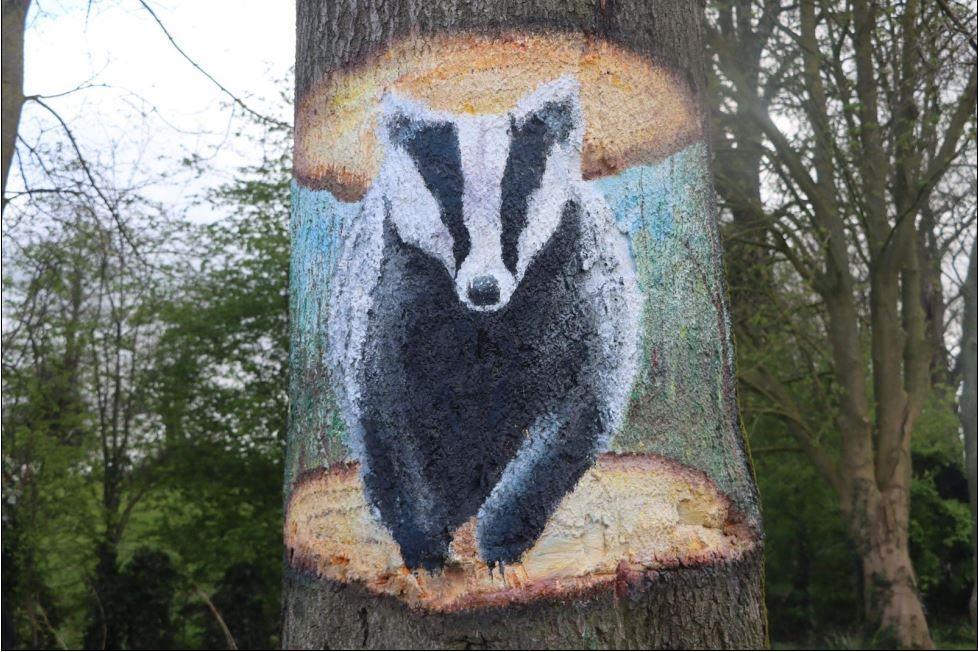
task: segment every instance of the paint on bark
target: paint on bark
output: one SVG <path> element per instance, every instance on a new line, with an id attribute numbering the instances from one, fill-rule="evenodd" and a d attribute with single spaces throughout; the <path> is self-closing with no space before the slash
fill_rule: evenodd
<path id="1" fill-rule="evenodd" d="M 491 604 L 498 591 L 477 581 L 495 565 L 522 562 L 514 581 L 547 594 L 555 586 L 587 586 L 634 571 L 736 558 L 755 543 L 756 501 L 738 427 L 707 148 L 698 129 L 703 120 L 681 76 L 617 46 L 580 36 L 536 32 L 406 39 L 308 86 L 298 99 L 293 203 L 292 314 L 292 416 L 286 476 L 288 503 L 286 538 L 292 565 L 335 581 L 355 582 L 420 606 L 444 610 Z M 432 573 L 399 574 L 399 561 Z"/>

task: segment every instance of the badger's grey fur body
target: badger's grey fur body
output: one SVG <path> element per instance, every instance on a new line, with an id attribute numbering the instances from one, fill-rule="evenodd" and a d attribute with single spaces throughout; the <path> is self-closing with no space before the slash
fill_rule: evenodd
<path id="1" fill-rule="evenodd" d="M 343 234 L 343 248 L 330 290 L 328 364 L 355 456 L 359 459 L 368 496 L 399 545 L 408 567 L 437 568 L 444 562 L 453 530 L 475 514 L 480 555 L 490 564 L 515 561 L 535 541 L 561 498 L 571 490 L 621 423 L 637 365 L 641 304 L 627 242 L 600 193 L 580 177 L 583 126 L 577 82 L 566 76 L 541 87 L 504 115 L 466 116 L 443 113 L 388 95 L 383 102 L 379 129 L 386 156 L 378 177 L 362 204 L 362 212 Z"/>

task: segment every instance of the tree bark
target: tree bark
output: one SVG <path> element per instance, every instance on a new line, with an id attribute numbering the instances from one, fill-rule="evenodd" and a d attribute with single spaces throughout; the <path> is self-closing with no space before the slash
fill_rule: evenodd
<path id="1" fill-rule="evenodd" d="M 566 600 L 548 600 L 502 608 L 486 607 L 455 614 L 415 612 L 396 598 L 374 595 L 359 585 L 317 580 L 305 574 L 287 570 L 284 587 L 285 649 L 640 649 L 738 649 L 763 647 L 763 597 L 758 577 L 762 564 L 760 548 L 743 558 L 702 567 L 665 569 L 641 575 L 613 590 Z"/>
<path id="2" fill-rule="evenodd" d="M 6 201 L 6 187 L 9 170 L 15 148 L 21 109 L 24 102 L 23 85 L 24 50 L 24 34 L 26 17 L 30 4 L 30 0 L 3 0 L 2 7 L 2 150 L 2 193 L 4 205 Z"/>
<path id="3" fill-rule="evenodd" d="M 376 2 L 327 3 L 303 0 L 297 4 L 296 139 L 293 205 L 291 408 L 286 468 L 286 542 L 283 645 L 287 648 L 756 648 L 766 645 L 760 518 L 754 481 L 738 420 L 726 298 L 704 120 L 705 78 L 701 5 L 695 1 L 561 3 L 549 0 L 516 3 Z M 367 440 L 353 444 L 344 390 L 329 357 L 335 354 L 331 285 L 361 283 L 372 273 L 369 260 L 342 258 L 367 213 L 387 144 L 378 141 L 375 120 L 381 97 L 404 96 L 443 115 L 498 115 L 569 75 L 579 82 L 585 136 L 577 149 L 585 185 L 600 190 L 628 243 L 641 296 L 623 310 L 642 310 L 637 368 L 623 415 L 607 447 L 563 494 L 529 548 L 515 562 L 487 557 L 482 509 L 452 532 L 444 566 L 406 568 L 405 544 L 369 476 L 379 464 Z M 410 470 L 418 450 L 393 456 L 387 482 Z M 386 248 L 405 236 L 387 199 Z M 365 367 L 387 352 L 367 346 L 362 352 Z M 458 465 L 480 463 L 473 449 L 459 456 Z M 441 460 L 421 460 L 419 478 Z M 538 482 L 560 484 L 542 470 Z M 613 310 L 600 321 L 617 324 Z M 372 315 L 385 308 L 373 298 Z M 459 235 L 452 231 L 457 262 Z M 425 191 L 398 187 L 412 196 Z"/>

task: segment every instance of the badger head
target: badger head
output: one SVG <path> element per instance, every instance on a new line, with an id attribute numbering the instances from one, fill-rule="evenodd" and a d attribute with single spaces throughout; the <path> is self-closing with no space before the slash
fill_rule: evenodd
<path id="1" fill-rule="evenodd" d="M 543 85 L 520 100 L 507 114 L 467 115 L 437 111 L 392 93 L 385 94 L 381 105 L 380 140 L 387 150 L 378 180 L 390 218 L 401 239 L 437 259 L 453 278 L 459 300 L 472 311 L 494 311 L 506 306 L 532 260 L 556 231 L 566 204 L 575 198 L 581 179 L 581 154 L 583 127 L 579 83 L 567 75 Z"/>

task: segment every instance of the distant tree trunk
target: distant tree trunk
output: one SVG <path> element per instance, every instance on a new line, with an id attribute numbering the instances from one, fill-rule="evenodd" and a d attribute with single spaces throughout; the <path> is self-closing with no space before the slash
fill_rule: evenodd
<path id="1" fill-rule="evenodd" d="M 2 153 L 2 191 L 4 204 L 6 200 L 6 185 L 10 166 L 14 152 L 21 110 L 24 100 L 23 90 L 24 34 L 26 16 L 30 5 L 30 0 L 3 0 L 2 5 Z"/>
<path id="2" fill-rule="evenodd" d="M 286 467 L 286 539 L 283 646 L 286 648 L 762 648 L 767 643 L 762 590 L 762 543 L 757 495 L 738 420 L 726 299 L 704 121 L 703 6 L 694 0 L 565 3 L 553 0 L 520 3 L 299 1 L 297 20 L 295 183 L 293 201 L 291 409 Z M 350 391 L 328 360 L 338 340 L 327 298 L 332 284 L 349 284 L 357 300 L 372 300 L 369 320 L 410 289 L 436 254 L 427 251 L 424 233 L 404 229 L 397 203 L 431 191 L 451 235 L 457 278 L 468 250 L 483 246 L 466 212 L 464 224 L 452 223 L 445 177 L 424 177 L 424 185 L 410 188 L 408 179 L 379 205 L 385 210 L 383 256 L 372 264 L 368 255 L 340 257 L 366 237 L 381 150 L 419 137 L 410 121 L 425 112 L 465 126 L 470 117 L 507 113 L 509 138 L 527 128 L 515 116 L 554 80 L 577 78 L 584 124 L 583 146 L 578 145 L 585 186 L 599 191 L 619 229 L 630 237 L 629 253 L 643 297 L 621 308 L 626 312 L 644 310 L 632 393 L 625 395 L 632 378 L 622 378 L 618 390 L 627 408 L 606 452 L 571 477 L 569 493 L 546 488 L 567 482 L 530 462 L 515 471 L 507 465 L 502 481 L 487 470 L 474 448 L 457 452 L 457 465 L 472 467 L 470 485 L 491 477 L 498 491 L 509 473 L 526 473 L 521 489 L 534 497 L 562 496 L 532 545 L 516 562 L 485 558 L 482 510 L 452 532 L 449 553 L 440 570 L 404 566 L 405 544 L 369 482 L 379 457 L 369 457 L 376 440 L 351 441 Z M 378 296 L 375 285 L 360 288 L 391 265 L 389 253 L 420 237 L 410 249 L 431 255 L 409 264 L 408 285 Z M 400 474 L 417 473 L 417 482 L 434 482 L 426 475 L 441 458 L 412 463 L 429 450 L 406 449 L 386 458 L 388 471 L 378 481 L 394 483 Z M 561 447 L 568 424 L 537 432 L 537 422 L 524 425 L 524 448 Z M 408 95 L 413 103 L 387 127 L 386 141 L 377 142 L 377 104 Z M 562 286 L 600 266 L 583 246 L 559 262 L 574 270 Z M 565 125 L 557 103 L 535 124 L 557 142 L 575 127 Z M 397 310 L 393 347 L 406 337 L 420 337 L 408 324 L 418 319 L 414 309 Z M 353 380 L 370 378 L 371 371 L 357 371 L 391 352 L 365 346 Z M 494 143 L 479 140 L 486 170 L 461 167 L 469 175 L 489 174 Z M 423 348 L 396 362 L 389 374 L 433 352 Z M 600 315 L 603 333 L 616 328 L 617 310 Z M 496 340 L 479 340 L 480 356 L 498 354 Z M 425 401 L 424 389 L 413 387 L 404 401 Z M 534 347 L 531 333 L 509 348 Z M 488 324 L 469 312 L 456 319 Z M 447 154 L 432 175 L 445 175 Z M 618 347 L 617 334 L 597 336 Z M 528 171 L 529 157 L 513 164 Z"/>
<path id="3" fill-rule="evenodd" d="M 122 649 L 125 621 L 119 616 L 126 600 L 122 588 L 122 581 L 119 567 L 117 546 L 112 542 L 101 542 L 94 547 L 97 561 L 94 575 L 91 579 L 90 588 L 91 593 L 87 627 L 85 632 L 84 643 L 86 649 Z"/>
<path id="4" fill-rule="evenodd" d="M 973 544 L 978 545 L 978 492 L 976 488 L 978 469 L 978 383 L 978 296 L 978 239 L 972 242 L 968 272 L 963 290 L 965 308 L 963 318 L 961 343 L 959 355 L 961 361 L 963 384 L 960 400 L 960 418 L 964 433 L 966 464 L 973 528 Z M 978 599 L 978 550 L 973 550 L 974 583 L 969 608 L 972 625 L 976 628 L 976 599 Z"/>

